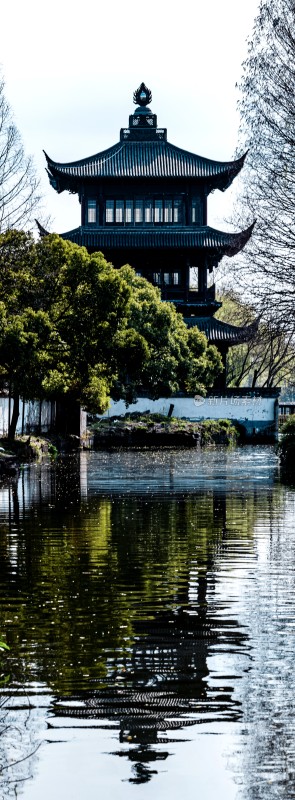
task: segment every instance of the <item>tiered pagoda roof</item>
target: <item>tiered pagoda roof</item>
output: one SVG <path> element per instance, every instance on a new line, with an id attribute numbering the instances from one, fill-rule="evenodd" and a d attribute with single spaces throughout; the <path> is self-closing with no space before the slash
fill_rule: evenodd
<path id="1" fill-rule="evenodd" d="M 192 178 L 203 179 L 213 187 L 225 191 L 242 168 L 246 154 L 234 161 L 224 162 L 211 160 L 189 152 L 175 146 L 164 140 L 158 139 L 148 141 L 144 140 L 138 141 L 121 141 L 109 148 L 97 154 L 81 160 L 67 163 L 54 162 L 45 152 L 50 183 L 57 192 L 61 192 L 65 190 L 78 191 L 78 186 L 81 180 L 91 180 L 99 178 Z"/>
<path id="2" fill-rule="evenodd" d="M 85 226 L 81 226 L 71 231 L 62 234 L 64 238 L 81 245 L 83 237 L 84 245 L 116 248 L 129 247 L 142 249 L 147 247 L 152 249 L 163 248 L 172 248 L 182 246 L 189 248 L 200 248 L 207 251 L 214 250 L 220 251 L 220 256 L 225 255 L 232 256 L 236 254 L 245 246 L 251 235 L 253 228 L 253 224 L 247 229 L 238 233 L 221 232 L 208 226 L 198 227 L 188 226 L 183 230 L 167 226 L 158 230 L 153 226 L 146 226 L 142 230 L 126 228 L 118 228 L 112 230 L 92 227 L 85 230 Z"/>
<path id="3" fill-rule="evenodd" d="M 181 228 L 173 226 L 166 226 L 159 229 L 147 225 L 143 228 L 127 228 L 121 227 L 109 229 L 105 227 L 98 228 L 81 226 L 71 231 L 62 234 L 62 238 L 69 240 L 79 245 L 106 250 L 112 249 L 123 250 L 130 249 L 134 250 L 147 249 L 152 250 L 182 248 L 194 250 L 201 250 L 208 255 L 207 262 L 210 263 L 210 253 L 212 257 L 212 262 L 217 263 L 225 255 L 234 256 L 244 247 L 251 235 L 254 223 L 247 229 L 238 233 L 221 232 L 208 226 L 197 227 L 192 225 Z"/>

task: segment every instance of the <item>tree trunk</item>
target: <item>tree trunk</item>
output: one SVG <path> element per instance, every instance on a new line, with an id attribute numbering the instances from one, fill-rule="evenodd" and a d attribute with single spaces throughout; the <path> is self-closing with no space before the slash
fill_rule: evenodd
<path id="1" fill-rule="evenodd" d="M 60 398 L 57 404 L 56 415 L 56 432 L 63 436 L 75 435 L 80 437 L 80 405 L 76 399 L 69 394 Z"/>
<path id="2" fill-rule="evenodd" d="M 254 369 L 252 384 L 252 388 L 255 388 L 256 386 L 257 379 L 258 375 L 258 370 L 256 369 Z"/>
<path id="3" fill-rule="evenodd" d="M 19 415 L 19 411 L 20 397 L 18 393 L 13 394 L 13 411 L 11 419 L 9 422 L 9 426 L 8 437 L 9 440 L 14 440 L 15 436 L 17 423 Z"/>

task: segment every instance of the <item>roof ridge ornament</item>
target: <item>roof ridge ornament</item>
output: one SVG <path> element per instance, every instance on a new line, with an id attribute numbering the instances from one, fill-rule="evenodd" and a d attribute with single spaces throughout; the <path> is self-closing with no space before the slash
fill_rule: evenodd
<path id="1" fill-rule="evenodd" d="M 133 96 L 133 100 L 134 104 L 144 107 L 148 105 L 152 100 L 152 93 L 143 82 L 142 82 L 138 89 L 134 92 Z"/>

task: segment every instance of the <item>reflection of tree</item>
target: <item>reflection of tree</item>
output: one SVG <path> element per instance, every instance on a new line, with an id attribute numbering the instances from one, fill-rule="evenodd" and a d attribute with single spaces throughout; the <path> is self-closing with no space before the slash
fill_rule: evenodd
<path id="1" fill-rule="evenodd" d="M 6 588 L 5 615 L 9 621 L 5 626 L 12 649 L 13 666 L 19 678 L 17 665 L 26 653 L 34 652 L 36 670 L 25 661 L 28 678 L 48 679 L 56 691 L 70 691 L 72 686 L 85 686 L 87 676 L 97 681 L 112 671 L 112 655 L 120 652 L 122 664 L 132 648 L 136 623 L 142 618 L 154 616 L 158 609 L 167 608 L 173 611 L 189 604 L 191 569 L 197 574 L 198 614 L 205 613 L 208 572 L 212 572 L 215 555 L 223 545 L 223 521 L 216 517 L 216 503 L 211 493 L 183 497 L 178 503 L 174 498 L 147 503 L 139 498 L 113 499 L 93 497 L 73 508 L 70 504 L 64 510 L 62 484 L 54 468 L 35 468 L 28 488 L 20 480 L 18 520 L 11 511 L 9 529 L 1 545 L 0 579 Z M 231 517 L 239 517 L 241 502 L 230 499 L 226 525 L 231 526 Z"/>
<path id="2" fill-rule="evenodd" d="M 295 586 L 294 493 L 290 492 L 283 510 L 279 516 L 273 514 L 270 506 L 267 524 L 257 531 L 257 557 L 255 567 L 255 579 L 247 583 L 247 601 L 242 606 L 241 622 L 250 629 L 251 669 L 246 674 L 241 686 L 240 697 L 243 706 L 244 732 L 242 743 L 234 763 L 235 771 L 242 775 L 243 791 L 240 796 L 250 800 L 275 800 L 280 797 L 289 800 L 294 797 L 295 775 L 295 752 L 294 729 L 295 708 L 294 691 L 294 618 Z"/>
<path id="3" fill-rule="evenodd" d="M 0 694 L 0 786 L 1 798 L 17 798 L 17 789 L 32 775 L 32 767 L 36 760 L 36 755 L 40 745 L 38 738 L 41 725 L 40 714 L 36 715 L 36 711 L 31 709 L 28 698 L 22 696 L 14 697 L 12 691 Z"/>

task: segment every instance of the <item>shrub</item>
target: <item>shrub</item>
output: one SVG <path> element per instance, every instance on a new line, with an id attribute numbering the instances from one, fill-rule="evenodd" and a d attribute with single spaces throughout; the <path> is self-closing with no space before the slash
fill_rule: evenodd
<path id="1" fill-rule="evenodd" d="M 293 414 L 288 417 L 286 421 L 282 424 L 281 431 L 283 435 L 294 436 L 295 438 L 295 414 Z"/>

